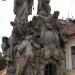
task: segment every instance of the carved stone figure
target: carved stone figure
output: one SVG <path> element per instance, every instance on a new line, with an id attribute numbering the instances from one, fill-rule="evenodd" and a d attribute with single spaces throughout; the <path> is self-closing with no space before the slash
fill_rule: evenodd
<path id="1" fill-rule="evenodd" d="M 27 0 L 14 0 L 14 13 L 15 13 L 17 18 L 19 19 L 23 19 L 23 20 L 27 21 L 28 16 L 27 5 Z"/>
<path id="2" fill-rule="evenodd" d="M 45 72 L 47 66 L 45 65 L 49 64 L 51 68 L 51 63 L 55 64 L 55 68 L 56 67 L 53 71 L 53 73 L 56 69 L 57 74 L 55 75 L 61 75 L 61 70 L 63 70 L 64 69 L 60 69 L 62 64 L 62 66 L 65 66 L 62 61 L 66 60 L 65 59 L 65 54 L 63 50 L 66 39 L 64 41 L 64 38 L 68 35 L 61 31 L 63 30 L 62 29 L 61 24 L 58 19 L 59 13 L 59 11 L 55 11 L 54 14 L 51 15 L 50 13 L 51 9 L 49 5 L 50 0 L 38 0 L 38 13 L 37 11 L 38 16 L 34 16 L 32 20 L 33 21 L 28 22 L 28 14 L 29 16 L 32 12 L 33 1 L 35 0 L 14 0 L 14 13 L 16 16 L 14 22 L 10 22 L 10 23 L 13 27 L 12 33 L 10 37 L 9 38 L 5 37 L 2 38 L 2 48 L 4 53 L 7 57 L 8 63 L 7 67 L 8 69 L 7 75 L 44 75 L 46 71 Z M 49 70 L 51 70 L 50 68 Z M 51 72 L 52 74 L 52 71 Z"/>
<path id="3" fill-rule="evenodd" d="M 10 46 L 8 41 L 8 37 L 2 37 L 2 47 L 1 45 L 3 52 L 4 52 L 8 51 L 7 50 Z M 6 53 L 4 53 L 4 54 L 5 54 Z"/>
<path id="4" fill-rule="evenodd" d="M 16 14 L 16 17 L 20 19 L 28 20 L 28 14 L 29 16 L 32 12 L 32 10 L 33 0 L 14 0 L 14 14 Z"/>
<path id="5" fill-rule="evenodd" d="M 57 32 L 59 39 L 59 47 L 64 48 L 64 43 L 68 40 L 67 37 L 68 39 L 68 34 L 67 33 L 62 31 L 62 23 L 59 23 L 61 22 L 57 19 L 59 15 L 59 11 L 55 11 L 54 14 L 48 17 L 47 20 L 49 23 L 47 26 L 50 27 L 51 31 L 53 29 L 55 29 L 56 33 Z M 50 24 L 50 25 L 49 26 L 49 24 Z M 51 25 L 53 26 L 50 26 Z"/>
<path id="6" fill-rule="evenodd" d="M 7 74 L 9 75 L 13 75 L 14 73 L 14 65 L 12 57 L 12 51 L 11 46 L 12 42 L 11 44 L 8 37 L 2 37 L 2 48 L 5 58 L 7 62 L 7 68 L 8 66 L 7 70 Z"/>
<path id="7" fill-rule="evenodd" d="M 37 12 L 39 15 L 48 16 L 50 15 L 51 7 L 49 5 L 50 0 L 38 0 L 38 12 Z"/>
<path id="8" fill-rule="evenodd" d="M 28 60 L 28 58 L 32 58 L 34 55 L 32 49 L 32 47 L 30 41 L 31 38 L 29 36 L 25 41 L 24 39 L 22 43 L 18 45 L 16 56 L 16 61 L 15 65 L 16 69 L 14 70 L 16 70 L 15 75 L 22 75 L 24 70 L 24 68 Z"/>
<path id="9" fill-rule="evenodd" d="M 58 48 L 59 46 L 59 39 L 58 32 L 58 28 L 57 23 L 58 25 L 58 20 L 57 20 L 59 15 L 59 11 L 58 14 L 54 14 L 57 13 L 58 12 L 54 12 L 53 16 L 52 14 L 47 20 L 48 21 L 43 27 L 41 33 L 41 40 L 42 44 L 47 46 L 51 48 L 52 47 Z"/>
<path id="10" fill-rule="evenodd" d="M 3 53 L 6 59 L 6 60 L 10 60 L 10 54 L 9 56 L 10 53 L 9 46 L 10 48 L 9 39 L 8 37 L 2 37 L 2 43 L 1 48 L 2 46 Z"/>
<path id="11" fill-rule="evenodd" d="M 32 10 L 33 2 L 35 0 L 28 0 L 28 15 L 31 15 L 32 14 Z"/>

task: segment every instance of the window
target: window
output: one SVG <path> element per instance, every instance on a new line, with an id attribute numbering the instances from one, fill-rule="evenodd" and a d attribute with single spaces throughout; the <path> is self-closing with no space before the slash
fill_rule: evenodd
<path id="1" fill-rule="evenodd" d="M 56 65 L 52 63 L 51 64 L 47 64 L 45 67 L 45 75 L 57 75 L 56 70 Z"/>
<path id="2" fill-rule="evenodd" d="M 75 69 L 75 46 L 73 46 L 71 47 L 72 59 L 72 68 Z"/>

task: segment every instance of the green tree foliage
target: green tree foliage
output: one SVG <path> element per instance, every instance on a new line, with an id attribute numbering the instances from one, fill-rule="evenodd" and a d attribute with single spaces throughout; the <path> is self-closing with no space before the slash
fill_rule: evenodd
<path id="1" fill-rule="evenodd" d="M 3 57 L 1 51 L 0 53 L 0 70 L 1 70 L 6 67 L 6 61 L 4 55 Z"/>

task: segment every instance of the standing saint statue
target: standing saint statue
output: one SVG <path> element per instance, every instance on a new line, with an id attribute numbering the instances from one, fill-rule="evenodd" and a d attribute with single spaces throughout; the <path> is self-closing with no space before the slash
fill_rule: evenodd
<path id="1" fill-rule="evenodd" d="M 44 46 L 48 46 L 49 48 L 54 47 L 55 48 L 59 48 L 59 38 L 58 34 L 59 30 L 58 25 L 59 24 L 58 21 L 59 11 L 55 11 L 53 15 L 52 15 L 47 18 L 47 22 L 43 27 L 41 33 L 41 42 Z"/>
<path id="2" fill-rule="evenodd" d="M 22 19 L 27 19 L 28 18 L 28 14 L 29 16 L 32 12 L 32 10 L 33 0 L 14 0 L 14 14 L 15 14 L 17 18 Z"/>
<path id="3" fill-rule="evenodd" d="M 49 4 L 50 2 L 50 0 L 38 0 L 38 9 L 37 14 L 44 15 L 42 16 L 46 16 L 50 15 L 51 8 Z"/>
<path id="4" fill-rule="evenodd" d="M 28 62 L 28 58 L 33 58 L 34 54 L 33 53 L 31 44 L 32 40 L 32 37 L 30 36 L 25 38 L 27 39 L 25 40 L 23 40 L 20 44 L 19 43 L 15 49 L 18 50 L 16 51 L 15 60 L 16 58 L 15 64 L 15 68 L 16 66 L 15 70 L 15 72 L 16 70 L 15 75 L 23 75 L 24 67 L 25 67 L 27 62 Z M 16 49 L 16 48 L 17 48 L 18 49 Z"/>

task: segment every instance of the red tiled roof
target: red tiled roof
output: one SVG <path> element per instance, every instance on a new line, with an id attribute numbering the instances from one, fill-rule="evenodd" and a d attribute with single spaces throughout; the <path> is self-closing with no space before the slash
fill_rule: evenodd
<path id="1" fill-rule="evenodd" d="M 63 29 L 61 29 L 69 34 L 69 36 L 71 36 L 75 35 L 75 23 L 73 22 L 68 22 L 65 20 L 60 20 L 62 19 L 59 20 L 63 26 Z"/>
<path id="2" fill-rule="evenodd" d="M 68 25 L 64 27 L 64 31 L 66 31 L 69 35 L 70 36 L 74 35 L 75 33 L 75 25 Z"/>

